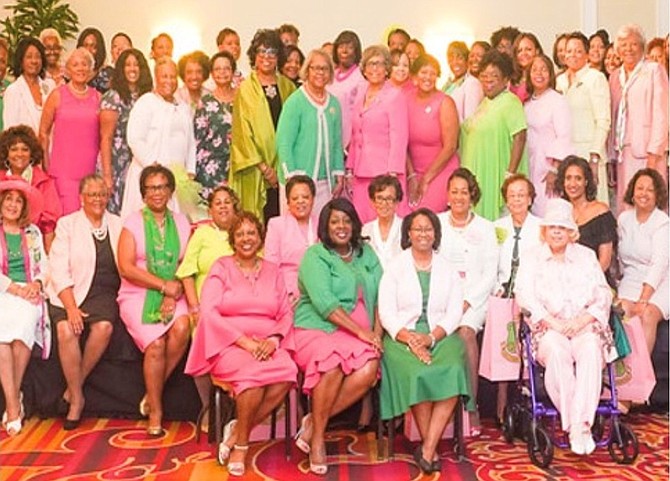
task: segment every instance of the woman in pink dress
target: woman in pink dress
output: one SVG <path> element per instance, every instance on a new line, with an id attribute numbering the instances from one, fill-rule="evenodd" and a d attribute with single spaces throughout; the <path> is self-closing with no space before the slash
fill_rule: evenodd
<path id="1" fill-rule="evenodd" d="M 233 255 L 219 258 L 212 267 L 202 289 L 200 309 L 200 321 L 189 355 L 185 372 L 195 376 L 210 374 L 215 380 L 231 384 L 236 406 L 236 418 L 225 427 L 223 441 L 219 447 L 219 459 L 224 462 L 227 458 L 229 475 L 240 476 L 245 473 L 245 461 L 251 429 L 268 417 L 284 399 L 297 377 L 297 368 L 288 351 L 293 350 L 292 327 L 292 312 L 283 279 L 278 266 L 257 256 L 263 244 L 263 226 L 253 214 L 243 211 L 233 222 L 229 230 L 229 240 L 234 251 Z"/>
<path id="2" fill-rule="evenodd" d="M 526 83 L 531 96 L 524 106 L 528 127 L 527 147 L 528 145 L 530 179 L 535 188 L 536 194 L 532 210 L 535 215 L 543 217 L 547 200 L 558 195 L 555 184 L 559 165 L 564 158 L 575 153 L 571 143 L 572 122 L 570 108 L 567 99 L 555 90 L 556 80 L 552 61 L 543 53 L 534 58 L 526 75 Z"/>
<path id="3" fill-rule="evenodd" d="M 458 143 L 459 125 L 458 114 L 454 101 L 447 95 L 436 89 L 436 81 L 440 74 L 440 66 L 435 58 L 427 54 L 419 57 L 412 65 L 412 73 L 415 78 L 417 88 L 408 103 L 409 130 L 408 157 L 407 163 L 409 207 L 413 209 L 425 206 L 435 212 L 441 212 L 447 210 L 447 182 L 452 172 L 459 167 L 459 159 L 456 152 Z"/>
<path id="4" fill-rule="evenodd" d="M 72 52 L 66 63 L 66 71 L 70 81 L 54 90 L 48 97 L 43 110 L 39 131 L 39 138 L 45 153 L 44 168 L 54 180 L 63 209 L 63 216 L 80 209 L 79 184 L 80 180 L 87 175 L 95 173 L 96 163 L 99 151 L 99 106 L 102 95 L 95 89 L 86 84 L 93 74 L 94 58 L 85 48 L 79 47 Z"/>
<path id="5" fill-rule="evenodd" d="M 533 33 L 527 32 L 523 32 L 517 36 L 512 46 L 513 50 L 512 61 L 513 59 L 514 72 L 510 81 L 509 87 L 509 91 L 515 94 L 524 104 L 530 97 L 529 86 L 526 81 L 527 73 L 530 67 L 532 61 L 538 54 L 543 54 L 543 50 L 539 41 Z"/>
<path id="6" fill-rule="evenodd" d="M 118 256 L 119 272 L 122 278 L 118 299 L 120 315 L 129 333 L 137 346 L 144 354 L 143 366 L 146 394 L 140 403 L 140 414 L 149 415 L 148 436 L 162 436 L 162 395 L 164 384 L 185 352 L 190 333 L 188 311 L 181 282 L 174 276 L 185 251 L 190 232 L 190 225 L 183 215 L 171 212 L 166 206 L 175 190 L 175 178 L 171 171 L 162 165 L 156 164 L 144 168 L 140 176 L 140 189 L 146 206 L 140 211 L 134 212 L 127 217 L 119 239 Z"/>

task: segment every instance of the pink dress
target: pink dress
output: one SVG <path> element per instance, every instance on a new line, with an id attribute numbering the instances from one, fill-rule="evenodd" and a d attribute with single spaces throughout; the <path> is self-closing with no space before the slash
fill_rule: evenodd
<path id="1" fill-rule="evenodd" d="M 366 89 L 367 83 L 362 74 L 358 65 L 353 65 L 346 71 L 341 71 L 339 67 L 335 69 L 335 73 L 333 81 L 328 87 L 328 91 L 336 97 L 340 101 L 342 116 L 342 144 L 344 149 L 347 150 L 351 137 L 351 120 L 354 101 L 358 93 L 359 89 Z"/>
<path id="2" fill-rule="evenodd" d="M 442 148 L 442 137 L 440 121 L 440 107 L 447 95 L 440 91 L 435 91 L 427 103 L 420 102 L 417 96 L 412 96 L 409 101 L 408 108 L 409 127 L 408 148 L 410 158 L 416 173 L 421 177 L 428 169 Z M 444 169 L 438 174 L 430 184 L 427 191 L 416 208 L 426 207 L 435 212 L 444 212 L 447 208 L 447 182 L 449 177 L 455 169 L 459 167 L 460 161 L 455 152 L 447 162 Z"/>
<path id="3" fill-rule="evenodd" d="M 364 342 L 347 330 L 338 327 L 334 332 L 330 333 L 317 329 L 294 328 L 295 346 L 294 360 L 300 370 L 304 373 L 303 392 L 307 394 L 319 383 L 322 374 L 339 367 L 346 376 L 361 368 L 369 361 L 380 357 L 369 344 Z M 365 306 L 361 289 L 359 289 L 358 300 L 349 316 L 362 328 L 368 330 L 371 325 Z"/>
<path id="4" fill-rule="evenodd" d="M 528 126 L 527 135 L 527 145 L 529 157 L 529 169 L 530 179 L 535 188 L 536 195 L 532 208 L 533 214 L 543 218 L 547 201 L 551 196 L 547 195 L 545 179 L 550 168 L 553 159 L 562 160 L 567 156 L 575 153 L 571 142 L 572 130 L 572 119 L 569 105 L 566 98 L 553 89 L 548 89 L 541 96 L 530 98 L 524 105 L 524 109 Z"/>
<path id="5" fill-rule="evenodd" d="M 101 96 L 97 90 L 89 87 L 86 97 L 81 98 L 75 97 L 66 84 L 57 88 L 60 95 L 60 102 L 55 112 L 54 117 L 51 154 L 48 174 L 54 178 L 63 209 L 63 216 L 80 209 L 80 203 L 78 190 L 80 179 L 95 172 L 100 142 L 99 132 L 100 128 L 99 117 L 99 107 Z"/>
<path id="6" fill-rule="evenodd" d="M 188 310 L 185 297 L 181 298 L 176 304 L 173 320 L 167 323 L 147 324 L 142 323 L 142 312 L 147 289 L 136 285 L 122 277 L 117 301 L 119 305 L 120 315 L 129 333 L 140 350 L 144 352 L 149 345 L 167 332 L 177 318 L 186 314 Z M 132 234 L 136 247 L 136 265 L 142 269 L 147 269 L 146 251 L 143 219 L 140 210 L 129 215 L 124 224 L 124 228 Z M 179 236 L 180 244 L 179 261 L 181 261 L 185 252 L 190 233 L 190 224 L 183 214 L 173 213 Z"/>
<path id="7" fill-rule="evenodd" d="M 292 312 L 282 277 L 277 266 L 271 262 L 263 261 L 255 279 L 246 278 L 236 264 L 234 257 L 221 257 L 212 267 L 202 289 L 200 319 L 189 354 L 185 370 L 187 374 L 197 376 L 210 373 L 214 378 L 232 384 L 236 396 L 244 390 L 282 382 L 296 383 L 297 368 L 289 353 L 293 349 L 292 326 Z M 242 336 L 264 338 L 278 334 L 282 339 L 280 346 L 268 361 L 257 361 L 251 353 L 234 343 Z"/>

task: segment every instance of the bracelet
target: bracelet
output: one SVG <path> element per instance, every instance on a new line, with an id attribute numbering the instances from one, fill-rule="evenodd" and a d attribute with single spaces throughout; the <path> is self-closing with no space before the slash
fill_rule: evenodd
<path id="1" fill-rule="evenodd" d="M 507 179 L 511 177 L 515 174 L 509 171 L 505 171 L 504 178 L 505 179 Z"/>
<path id="2" fill-rule="evenodd" d="M 432 333 L 429 333 L 429 338 L 431 339 L 431 343 L 430 347 L 431 351 L 435 346 L 437 341 L 435 337 Z"/>
<path id="3" fill-rule="evenodd" d="M 637 302 L 637 303 L 645 305 L 648 305 L 649 304 L 649 300 L 645 299 L 639 299 Z"/>
<path id="4" fill-rule="evenodd" d="M 555 174 L 559 173 L 558 172 L 558 169 L 555 167 L 553 166 L 548 168 L 548 172 Z"/>
<path id="5" fill-rule="evenodd" d="M 418 176 L 418 175 L 415 171 L 415 173 L 410 174 L 407 178 L 408 181 Z"/>
<path id="6" fill-rule="evenodd" d="M 164 283 L 161 286 L 160 293 L 163 295 L 165 295 L 165 292 L 167 287 L 167 283 L 166 282 L 162 282 Z"/>

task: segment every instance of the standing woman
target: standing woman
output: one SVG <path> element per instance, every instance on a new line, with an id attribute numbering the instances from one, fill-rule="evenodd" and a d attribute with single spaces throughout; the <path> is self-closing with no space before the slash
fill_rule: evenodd
<path id="1" fill-rule="evenodd" d="M 313 50 L 309 54 L 301 72 L 304 82 L 297 92 L 288 99 L 282 111 L 277 130 L 277 148 L 279 159 L 278 178 L 280 186 L 285 186 L 291 177 L 298 174 L 305 174 L 313 180 L 316 188 L 314 207 L 317 214 L 333 196 L 338 196 L 343 187 L 344 163 L 341 136 L 341 109 L 337 98 L 326 90 L 327 85 L 331 83 L 333 75 L 333 66 L 330 57 L 322 50 Z M 282 203 L 281 210 L 285 211 L 286 206 Z"/>
<path id="2" fill-rule="evenodd" d="M 6 77 L 8 64 L 9 54 L 9 47 L 7 42 L 5 38 L 0 38 L 0 131 L 4 130 L 3 129 L 3 113 L 4 97 L 6 88 L 10 85 L 10 81 Z"/>
<path id="3" fill-rule="evenodd" d="M 52 28 L 46 28 L 40 32 L 39 38 L 44 47 L 46 56 L 45 73 L 45 79 L 51 79 L 56 87 L 62 85 L 66 80 L 64 66 L 61 61 L 61 56 L 63 51 L 62 40 L 58 31 Z"/>
<path id="4" fill-rule="evenodd" d="M 66 63 L 66 70 L 70 81 L 54 90 L 47 99 L 41 119 L 39 134 L 39 139 L 45 154 L 44 165 L 50 176 L 54 178 L 63 209 L 65 215 L 80 209 L 79 181 L 87 175 L 94 173 L 100 148 L 100 124 L 99 109 L 101 94 L 93 88 L 88 87 L 87 83 L 93 73 L 94 59 L 87 49 L 79 47 L 71 53 Z"/>
<path id="5" fill-rule="evenodd" d="M 460 165 L 457 151 L 459 124 L 457 107 L 451 97 L 436 89 L 436 81 L 440 74 L 439 61 L 426 53 L 412 63 L 412 71 L 417 87 L 409 98 L 408 105 L 409 130 L 407 163 L 409 208 L 426 207 L 435 212 L 441 212 L 447 209 L 446 189 L 447 182 L 451 174 Z"/>
<path id="6" fill-rule="evenodd" d="M 565 61 L 565 49 L 567 41 L 568 33 L 562 33 L 557 35 L 554 42 L 552 58 L 557 69 L 558 74 L 562 73 L 566 70 Z"/>
<path id="7" fill-rule="evenodd" d="M 470 53 L 465 42 L 455 41 L 449 44 L 447 51 L 447 59 L 452 76 L 441 90 L 453 99 L 457 109 L 459 122 L 463 122 L 464 120 L 472 115 L 483 98 L 483 93 L 481 84 L 477 78 L 468 72 L 468 59 Z M 412 71 L 418 71 L 413 64 Z"/>
<path id="8" fill-rule="evenodd" d="M 556 177 L 558 167 L 563 158 L 574 153 L 571 140 L 572 133 L 570 108 L 567 99 L 555 90 L 556 82 L 552 61 L 542 53 L 534 58 L 526 74 L 526 83 L 531 98 L 523 105 L 528 125 L 528 148 L 530 179 L 534 186 L 537 195 L 533 204 L 533 214 L 543 217 L 547 199 L 557 196 Z"/>
<path id="9" fill-rule="evenodd" d="M 460 135 L 460 153 L 461 165 L 469 170 L 481 184 L 482 202 L 475 205 L 476 212 L 491 221 L 498 218 L 504 205 L 499 189 L 505 178 L 513 174 L 527 172 L 527 162 L 525 151 L 527 125 L 522 104 L 516 96 L 507 90 L 513 68 L 511 58 L 495 50 L 491 50 L 482 58 L 480 78 L 485 97 L 473 115 L 462 123 Z"/>
<path id="10" fill-rule="evenodd" d="M 372 179 L 378 175 L 387 174 L 398 176 L 401 186 L 405 184 L 406 161 L 408 130 L 407 98 L 387 80 L 391 67 L 390 53 L 384 45 L 374 45 L 365 49 L 361 62 L 361 69 L 367 81 L 366 87 L 358 91 L 353 107 L 352 126 L 352 135 L 348 158 L 346 160 L 346 174 L 351 186 L 353 203 L 363 223 L 373 220 L 375 214 L 369 203 L 367 189 Z"/>
<path id="11" fill-rule="evenodd" d="M 513 46 L 513 59 L 514 72 L 511 79 L 509 89 L 511 92 L 518 96 L 522 103 L 525 103 L 530 97 L 526 80 L 528 71 L 533 60 L 538 55 L 543 54 L 543 50 L 539 41 L 535 35 L 529 32 L 523 32 L 516 37 Z"/>
<path id="12" fill-rule="evenodd" d="M 130 48 L 120 54 L 114 74 L 111 80 L 111 88 L 102 97 L 100 108 L 100 152 L 102 172 L 109 194 L 109 210 L 114 214 L 120 214 L 127 172 L 133 157 L 127 139 L 127 129 L 130 112 L 139 97 L 152 90 L 152 78 L 147 62 L 144 56 L 139 50 Z"/>
<path id="13" fill-rule="evenodd" d="M 102 94 L 109 90 L 114 71 L 114 67 L 105 64 L 107 59 L 105 43 L 102 33 L 97 28 L 89 27 L 82 31 L 77 40 L 76 48 L 82 47 L 89 51 L 95 60 L 92 75 L 88 81 L 88 85 L 92 87 Z"/>
<path id="14" fill-rule="evenodd" d="M 622 62 L 617 52 L 614 44 L 610 44 L 607 48 L 605 53 L 604 64 L 604 72 L 607 78 L 609 79 L 615 71 L 621 66 Z"/>
<path id="15" fill-rule="evenodd" d="M 163 415 L 162 396 L 164 385 L 186 350 L 189 336 L 189 317 L 182 284 L 175 276 L 178 264 L 183 257 L 191 228 L 186 217 L 169 209 L 168 202 L 175 190 L 175 178 L 171 171 L 162 165 L 150 165 L 142 170 L 140 177 L 140 189 L 146 206 L 127 217 L 119 239 L 118 256 L 119 272 L 122 278 L 118 298 L 120 316 L 139 350 L 144 353 L 143 369 L 146 393 L 139 406 L 140 414 L 149 415 L 148 436 L 161 436 L 164 432 L 161 424 Z"/>
<path id="16" fill-rule="evenodd" d="M 565 60 L 567 70 L 556 78 L 556 90 L 566 96 L 569 104 L 572 120 L 572 131 L 571 138 L 576 155 L 589 160 L 596 185 L 598 200 L 607 203 L 609 198 L 606 173 L 607 156 L 606 151 L 606 142 L 610 127 L 610 91 L 603 73 L 590 67 L 588 63 L 588 52 L 589 46 L 587 38 L 581 32 L 573 32 L 567 36 Z"/>
<path id="17" fill-rule="evenodd" d="M 480 67 L 480 63 L 485 54 L 491 49 L 490 43 L 480 40 L 476 40 L 472 45 L 470 49 L 467 61 L 468 71 L 473 77 L 478 78 L 481 70 Z"/>
<path id="18" fill-rule="evenodd" d="M 303 81 L 300 75 L 303 65 L 305 61 L 305 57 L 301 50 L 295 45 L 287 45 L 285 48 L 285 56 L 283 64 L 278 64 L 278 67 L 281 73 L 292 81 L 298 89 L 302 85 Z"/>
<path id="19" fill-rule="evenodd" d="M 42 112 L 50 92 L 54 86 L 52 82 L 44 79 L 46 64 L 46 54 L 43 46 L 36 38 L 28 37 L 19 41 L 15 51 L 11 70 L 16 80 L 5 89 L 3 103 L 3 125 L 5 129 L 17 125 L 25 124 L 33 129 L 37 135 L 39 131 Z"/>
<path id="20" fill-rule="evenodd" d="M 391 62 L 391 71 L 389 77 L 390 83 L 395 87 L 406 92 L 414 87 L 414 86 L 410 78 L 410 67 L 411 63 L 406 52 L 399 50 L 390 50 Z"/>
<path id="21" fill-rule="evenodd" d="M 204 94 L 208 92 L 203 86 L 204 81 L 209 78 L 210 70 L 210 63 L 209 59 L 205 53 L 201 51 L 195 51 L 179 58 L 178 67 L 179 76 L 183 83 L 182 87 L 178 88 L 175 96 L 181 102 L 189 106 L 192 118 L 195 114 L 196 110 L 202 106 L 202 98 Z"/>
<path id="22" fill-rule="evenodd" d="M 229 171 L 232 117 L 232 105 L 236 90 L 233 84 L 233 75 L 236 70 L 236 63 L 233 55 L 226 51 L 221 51 L 211 58 L 210 66 L 211 76 L 215 86 L 211 93 L 206 93 L 202 96 L 200 107 L 196 110 L 194 118 L 196 149 L 196 181 L 202 185 L 201 197 L 207 199 L 216 187 L 222 184 L 227 180 Z"/>
<path id="23" fill-rule="evenodd" d="M 588 58 L 590 67 L 600 71 L 604 71 L 603 66 L 606 48 L 610 41 L 608 33 L 604 29 L 600 29 L 589 37 L 589 43 Z"/>
<path id="24" fill-rule="evenodd" d="M 39 328 L 40 323 L 45 321 L 42 290 L 47 274 L 47 260 L 39 229 L 30 223 L 30 208 L 38 208 L 42 201 L 39 192 L 22 179 L 11 179 L 0 182 L 0 263 L 2 267 L 0 274 L 0 380 L 7 409 L 2 415 L 2 427 L 9 436 L 15 436 L 21 431 L 23 418 L 25 414 L 22 401 L 21 384 L 30 358 L 33 345 L 36 341 L 46 352 L 47 347 L 46 340 L 38 338 L 37 334 L 44 331 Z"/>
<path id="25" fill-rule="evenodd" d="M 251 212 L 261 219 L 267 219 L 279 215 L 280 209 L 278 175 L 278 156 L 276 150 L 276 131 L 283 105 L 296 88 L 288 78 L 277 72 L 277 67 L 284 57 L 284 48 L 277 31 L 269 29 L 261 29 L 256 32 L 247 53 L 253 71 L 241 84 L 235 97 L 233 109 L 233 130 L 235 134 L 232 139 L 231 150 L 231 166 L 229 178 L 231 187 L 240 195 L 243 209 Z"/>
<path id="26" fill-rule="evenodd" d="M 133 44 L 131 38 L 126 34 L 122 32 L 117 32 L 112 38 L 110 45 L 110 53 L 113 66 L 115 67 L 119 57 L 123 51 L 133 48 Z"/>

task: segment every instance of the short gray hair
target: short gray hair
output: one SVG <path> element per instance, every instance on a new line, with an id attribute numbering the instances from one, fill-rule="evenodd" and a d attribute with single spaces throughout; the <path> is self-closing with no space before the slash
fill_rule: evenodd
<path id="1" fill-rule="evenodd" d="M 39 37 L 40 42 L 43 44 L 47 38 L 56 38 L 58 42 L 59 45 L 62 45 L 62 39 L 59 33 L 56 29 L 52 28 L 45 28 L 40 32 Z"/>
<path id="2" fill-rule="evenodd" d="M 363 51 L 362 58 L 360 64 L 360 68 L 362 73 L 364 73 L 365 66 L 372 57 L 377 56 L 382 56 L 384 60 L 387 78 L 390 74 L 391 70 L 391 58 L 390 53 L 388 48 L 384 45 L 378 44 L 380 45 L 373 45 L 368 47 Z"/>
<path id="3" fill-rule="evenodd" d="M 329 79 L 328 84 L 332 83 L 334 78 L 334 68 L 332 58 L 325 50 L 321 49 L 314 49 L 309 52 L 304 63 L 299 73 L 299 78 L 306 82 L 308 70 L 312 63 L 316 57 L 320 57 L 326 61 L 328 67 Z"/>
<path id="4" fill-rule="evenodd" d="M 70 63 L 71 59 L 78 55 L 79 55 L 86 59 L 90 69 L 93 70 L 95 65 L 95 59 L 91 53 L 84 47 L 78 47 L 72 51 L 68 57 L 66 63 L 66 67 Z"/>
<path id="5" fill-rule="evenodd" d="M 644 32 L 640 26 L 636 24 L 627 24 L 620 27 L 616 34 L 615 39 L 615 49 L 618 54 L 619 47 L 619 43 L 630 36 L 636 37 L 643 51 L 646 43 Z"/>

